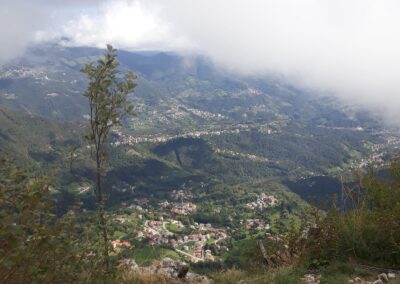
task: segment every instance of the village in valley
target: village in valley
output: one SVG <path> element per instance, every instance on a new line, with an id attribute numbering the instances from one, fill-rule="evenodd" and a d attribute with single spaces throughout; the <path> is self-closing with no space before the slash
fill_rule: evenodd
<path id="1" fill-rule="evenodd" d="M 170 199 L 158 202 L 156 207 L 150 205 L 150 198 L 136 198 L 135 203 L 128 206 L 133 211 L 132 215 L 137 216 L 138 221 L 134 236 L 134 241 L 128 240 L 124 237 L 110 241 L 116 254 L 125 251 L 131 251 L 134 256 L 135 247 L 134 243 L 143 243 L 155 248 L 160 247 L 172 250 L 184 260 L 190 262 L 216 261 L 219 260 L 221 253 L 230 251 L 226 243 L 232 231 L 231 228 L 216 227 L 209 223 L 204 224 L 196 222 L 188 223 L 181 221 L 197 211 L 197 206 L 193 200 L 193 194 L 191 190 L 185 188 L 170 191 Z M 244 204 L 244 208 L 251 214 L 256 210 L 266 210 L 275 206 L 279 203 L 278 199 L 272 195 L 261 193 L 254 202 Z M 260 219 L 246 219 L 239 222 L 243 230 L 263 232 L 268 235 L 271 225 Z M 114 216 L 114 222 L 121 224 L 125 224 L 129 222 L 129 217 L 125 216 Z"/>

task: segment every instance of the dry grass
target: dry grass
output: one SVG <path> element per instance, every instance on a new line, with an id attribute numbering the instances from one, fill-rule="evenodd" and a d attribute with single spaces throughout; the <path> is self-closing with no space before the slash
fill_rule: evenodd
<path id="1" fill-rule="evenodd" d="M 120 270 L 118 274 L 118 276 L 115 282 L 115 283 L 126 284 L 177 284 L 182 283 L 182 282 L 171 279 L 168 278 L 160 274 L 154 273 L 153 273 L 146 271 L 139 272 L 139 273 L 126 270 Z"/>

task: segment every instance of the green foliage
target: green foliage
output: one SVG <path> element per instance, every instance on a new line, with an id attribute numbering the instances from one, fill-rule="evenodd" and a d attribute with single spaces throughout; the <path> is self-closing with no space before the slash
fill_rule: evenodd
<path id="1" fill-rule="evenodd" d="M 120 74 L 118 70 L 119 63 L 116 58 L 116 51 L 111 45 L 107 45 L 107 53 L 97 61 L 97 65 L 90 63 L 85 66 L 82 71 L 88 76 L 89 84 L 83 96 L 88 97 L 90 113 L 90 132 L 85 137 L 94 149 L 94 156 L 96 163 L 96 191 L 98 208 L 99 226 L 103 239 L 103 253 L 107 271 L 110 271 L 109 250 L 110 250 L 104 210 L 104 198 L 102 190 L 102 177 L 104 174 L 104 163 L 107 157 L 107 153 L 104 148 L 107 139 L 111 128 L 121 124 L 121 117 L 125 114 L 132 114 L 132 106 L 128 103 L 127 96 L 133 90 L 136 85 L 134 82 L 136 76 L 131 72 L 126 73 L 123 80 L 119 79 Z"/>
<path id="2" fill-rule="evenodd" d="M 371 171 L 365 177 L 361 178 L 358 185 L 346 190 L 345 196 L 349 208 L 345 211 L 341 211 L 334 207 L 327 213 L 326 217 L 316 220 L 317 228 L 310 230 L 310 244 L 311 252 L 322 259 L 343 258 L 351 257 L 363 262 L 400 267 L 400 163 L 398 159 L 392 160 L 391 170 L 392 174 L 389 180 L 384 180 L 380 178 Z"/>
<path id="3" fill-rule="evenodd" d="M 173 259 L 178 259 L 179 261 L 180 257 L 179 254 L 173 250 L 166 248 L 156 246 L 144 245 L 145 246 L 138 247 L 134 249 L 132 256 L 138 264 L 143 266 L 145 265 L 149 265 L 155 260 L 160 260 L 165 257 L 169 257 Z"/>
<path id="4" fill-rule="evenodd" d="M 91 132 L 87 137 L 92 144 L 97 147 L 107 139 L 110 129 L 115 126 L 121 124 L 121 115 L 132 113 L 132 106 L 128 103 L 127 96 L 137 86 L 134 82 L 136 76 L 131 72 L 126 73 L 123 81 L 119 79 L 120 74 L 118 70 L 119 64 L 116 57 L 116 50 L 108 44 L 105 56 L 99 59 L 96 66 L 92 63 L 87 64 L 81 71 L 88 76 L 89 84 L 84 96 L 88 98 L 90 110 L 90 120 Z"/>
<path id="5" fill-rule="evenodd" d="M 301 270 L 301 272 L 296 269 L 287 268 L 279 271 L 276 275 L 273 283 L 282 284 L 295 284 L 299 283 L 299 279 L 301 278 L 303 274 Z"/>
<path id="6" fill-rule="evenodd" d="M 2 159 L 0 163 L 0 237 L 1 241 L 0 250 L 0 283 L 61 283 L 78 281 L 83 282 L 102 274 L 98 264 L 98 239 L 88 219 L 82 224 L 75 213 L 76 208 L 62 218 L 57 218 L 53 213 L 53 202 L 49 190 L 51 186 L 47 178 L 38 176 L 31 176 L 28 171 L 19 169 L 8 160 Z"/>
<path id="7" fill-rule="evenodd" d="M 334 262 L 324 267 L 320 268 L 321 277 L 321 281 L 322 283 L 333 284 L 343 284 L 348 283 L 348 281 L 355 272 L 356 271 L 353 266 L 346 262 L 341 261 L 339 262 Z M 357 271 L 356 275 L 361 276 L 361 277 L 366 276 L 365 271 Z"/>

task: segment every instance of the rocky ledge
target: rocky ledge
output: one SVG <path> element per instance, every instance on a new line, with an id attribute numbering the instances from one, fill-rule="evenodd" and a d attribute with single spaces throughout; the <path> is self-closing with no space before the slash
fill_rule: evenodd
<path id="1" fill-rule="evenodd" d="M 163 258 L 159 264 L 154 264 L 149 266 L 143 267 L 138 266 L 136 262 L 132 259 L 131 259 L 123 264 L 133 272 L 139 274 L 144 273 L 158 275 L 162 276 L 168 279 L 174 280 L 177 282 L 188 283 L 207 284 L 211 283 L 209 279 L 205 276 L 189 272 L 189 267 L 187 264 L 174 260 L 170 258 Z"/>

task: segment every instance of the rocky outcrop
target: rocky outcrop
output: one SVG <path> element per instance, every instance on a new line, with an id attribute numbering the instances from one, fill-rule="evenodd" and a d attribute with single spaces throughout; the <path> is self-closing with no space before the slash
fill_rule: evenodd
<path id="1" fill-rule="evenodd" d="M 396 278 L 396 274 L 394 273 L 382 273 L 378 275 L 377 276 L 375 281 L 366 281 L 362 279 L 360 277 L 356 277 L 353 279 L 351 279 L 347 282 L 349 283 L 353 283 L 372 284 L 378 284 L 391 283 L 391 279 L 392 280 Z"/>
<path id="2" fill-rule="evenodd" d="M 305 274 L 301 279 L 301 283 L 308 284 L 319 284 L 320 282 L 320 277 L 322 276 L 318 275 L 310 274 Z"/>
<path id="3" fill-rule="evenodd" d="M 385 283 L 389 282 L 389 279 L 386 273 L 382 273 L 378 275 L 378 280 L 380 280 Z"/>
<path id="4" fill-rule="evenodd" d="M 158 265 L 152 265 L 144 267 L 139 267 L 133 259 L 130 259 L 123 262 L 124 266 L 132 271 L 132 272 L 140 274 L 141 273 L 148 273 L 162 276 L 168 279 L 174 280 L 179 283 L 180 282 L 185 283 L 208 284 L 210 283 L 209 279 L 205 276 L 189 272 L 189 267 L 187 264 L 174 260 L 170 258 L 163 258 Z"/>

